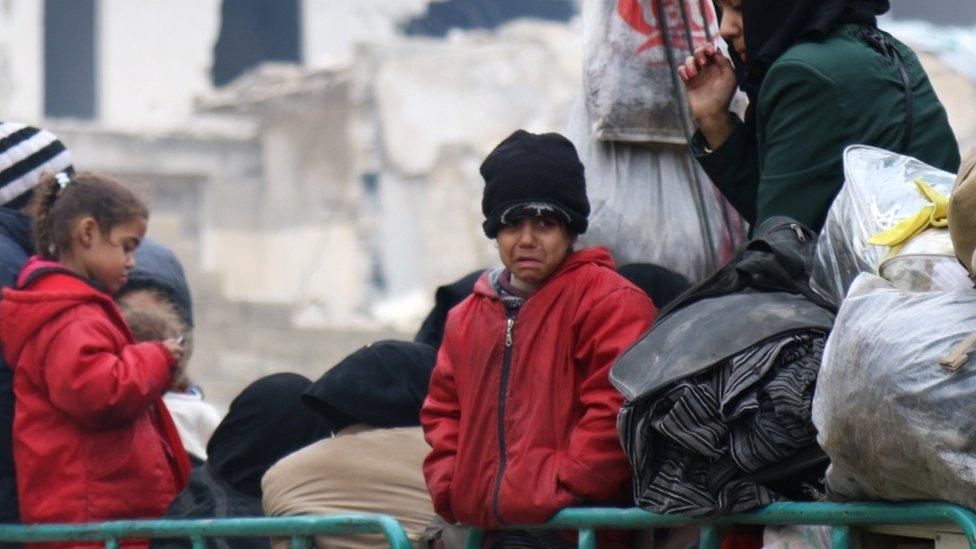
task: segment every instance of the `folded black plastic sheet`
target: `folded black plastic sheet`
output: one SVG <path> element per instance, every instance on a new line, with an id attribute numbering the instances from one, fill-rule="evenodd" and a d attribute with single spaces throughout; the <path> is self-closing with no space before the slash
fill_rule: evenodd
<path id="1" fill-rule="evenodd" d="M 801 329 L 762 341 L 709 368 L 662 385 L 657 392 L 623 406 L 618 422 L 622 443 L 635 472 L 635 500 L 638 505 L 655 513 L 707 517 L 748 510 L 782 499 L 806 499 L 809 495 L 807 488 L 818 483 L 826 466 L 826 457 L 815 444 L 816 431 L 811 420 L 813 393 L 827 335 L 823 330 Z"/>
<path id="2" fill-rule="evenodd" d="M 749 291 L 697 301 L 660 319 L 650 331 L 616 361 L 610 372 L 610 382 L 631 402 L 648 395 L 671 382 L 704 371 L 723 359 L 776 335 L 800 329 L 818 329 L 828 332 L 833 323 L 833 314 L 796 294 L 781 292 L 764 293 Z"/>
<path id="3" fill-rule="evenodd" d="M 755 237 L 740 249 L 733 261 L 665 307 L 655 325 L 612 366 L 610 380 L 627 399 L 617 422 L 621 440 L 635 473 L 636 504 L 657 513 L 712 517 L 753 508 L 781 498 L 804 499 L 807 485 L 822 478 L 827 456 L 815 445 L 815 430 L 810 419 L 813 395 L 824 345 L 834 320 L 835 305 L 812 291 L 809 283 L 815 235 L 793 219 L 779 217 L 768 220 L 757 228 Z"/>

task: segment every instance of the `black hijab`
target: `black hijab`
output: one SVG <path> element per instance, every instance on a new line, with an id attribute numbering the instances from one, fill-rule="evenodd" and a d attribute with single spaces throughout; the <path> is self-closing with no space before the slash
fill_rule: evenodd
<path id="1" fill-rule="evenodd" d="M 811 40 L 821 40 L 841 25 L 853 23 L 872 27 L 876 27 L 876 16 L 889 10 L 889 0 L 742 0 L 743 29 L 747 58 L 745 64 L 730 44 L 729 52 L 739 78 L 739 87 L 749 96 L 751 112 L 765 74 L 776 59 L 797 42 Z"/>
<path id="2" fill-rule="evenodd" d="M 388 428 L 419 425 L 419 411 L 427 394 L 430 377 L 436 361 L 437 351 L 434 347 L 420 343 L 386 340 L 368 345 L 351 354 L 327 372 L 309 388 L 302 398 L 306 405 L 322 414 L 339 429 L 354 423 L 364 423 L 375 427 Z"/>
<path id="3" fill-rule="evenodd" d="M 290 373 L 280 373 L 264 377 L 252 383 L 234 399 L 227 414 L 213 434 L 207 446 L 208 463 L 219 477 L 236 490 L 258 498 L 262 496 L 260 481 L 265 472 L 282 457 L 332 434 L 334 427 L 320 415 L 310 410 L 301 402 L 300 397 L 311 385 L 311 381 L 301 375 Z"/>
<path id="4" fill-rule="evenodd" d="M 485 270 L 483 269 L 471 273 L 448 285 L 438 287 L 435 293 L 435 305 L 426 318 L 414 339 L 416 343 L 424 343 L 439 349 L 443 339 L 444 329 L 448 312 L 472 293 L 477 280 Z"/>
<path id="5" fill-rule="evenodd" d="M 654 305 L 660 310 L 677 297 L 689 289 L 691 285 L 685 277 L 680 274 L 658 265 L 646 263 L 633 263 L 618 267 L 618 273 L 635 285 L 651 298 Z"/>

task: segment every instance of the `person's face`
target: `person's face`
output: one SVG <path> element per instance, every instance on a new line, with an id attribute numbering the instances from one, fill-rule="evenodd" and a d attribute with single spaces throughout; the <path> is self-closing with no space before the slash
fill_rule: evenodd
<path id="1" fill-rule="evenodd" d="M 530 217 L 502 226 L 498 233 L 497 240 L 500 258 L 505 267 L 521 282 L 533 289 L 552 275 L 563 262 L 576 238 L 569 234 L 565 225 L 551 218 L 543 217 Z"/>
<path id="2" fill-rule="evenodd" d="M 83 266 L 86 276 L 95 280 L 104 287 L 107 292 L 114 295 L 127 281 L 128 273 L 135 265 L 134 253 L 144 238 L 148 222 L 143 218 L 119 224 L 106 233 L 102 232 L 93 218 L 87 218 L 81 221 L 78 239 L 81 244 L 78 258 Z"/>
<path id="3" fill-rule="evenodd" d="M 746 61 L 746 51 L 744 39 L 742 11 L 742 4 L 744 0 L 717 0 L 721 8 L 720 34 L 735 50 L 743 61 Z"/>

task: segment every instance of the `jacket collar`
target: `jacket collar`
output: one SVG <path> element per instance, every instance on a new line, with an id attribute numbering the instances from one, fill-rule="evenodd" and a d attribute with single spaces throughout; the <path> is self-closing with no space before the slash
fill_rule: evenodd
<path id="1" fill-rule="evenodd" d="M 57 261 L 43 259 L 37 256 L 33 256 L 28 261 L 19 275 L 17 289 L 26 289 L 30 287 L 41 290 L 86 293 L 96 293 L 102 297 L 111 298 L 98 283 L 93 280 L 84 277 L 70 270 Z"/>
<path id="2" fill-rule="evenodd" d="M 556 271 L 547 279 L 541 283 L 535 293 L 539 292 L 553 281 L 575 270 L 584 265 L 592 264 L 616 271 L 615 263 L 609 251 L 603 247 L 592 247 L 571 252 Z M 490 271 L 486 271 L 477 281 L 474 288 L 474 293 L 498 300 L 498 296 L 490 279 Z"/>
<path id="3" fill-rule="evenodd" d="M 0 341 L 9 364 L 16 364 L 25 347 L 38 331 L 67 311 L 84 304 L 95 304 L 103 310 L 109 322 L 122 333 L 127 341 L 132 342 L 132 336 L 122 314 L 109 295 L 84 278 L 70 271 L 57 262 L 41 260 L 35 256 L 30 259 L 21 274 L 17 289 L 3 289 L 3 298 L 0 302 Z M 9 322 L 5 319 L 17 319 Z"/>
<path id="4" fill-rule="evenodd" d="M 4 207 L 0 207 L 0 235 L 4 235 L 12 240 L 28 255 L 34 254 L 34 247 L 31 235 L 31 219 L 26 215 L 19 211 Z"/>

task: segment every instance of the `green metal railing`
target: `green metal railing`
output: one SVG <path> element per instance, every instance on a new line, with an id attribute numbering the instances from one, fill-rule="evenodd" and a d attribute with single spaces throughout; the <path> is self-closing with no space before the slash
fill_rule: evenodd
<path id="1" fill-rule="evenodd" d="M 888 504 L 882 503 L 791 503 L 773 503 L 755 511 L 728 515 L 712 521 L 703 521 L 685 517 L 653 514 L 636 508 L 573 508 L 561 510 L 546 524 L 510 527 L 528 530 L 579 530 L 579 548 L 590 549 L 596 548 L 596 531 L 605 529 L 636 530 L 692 525 L 701 526 L 700 548 L 717 549 L 721 541 L 720 526 L 735 524 L 766 525 L 826 525 L 832 528 L 833 549 L 846 549 L 851 546 L 851 526 L 929 524 L 953 523 L 959 526 L 971 548 L 976 549 L 976 512 L 959 506 L 942 502 Z M 319 535 L 381 533 L 393 549 L 409 549 L 411 545 L 402 526 L 390 516 L 375 514 L 350 514 L 325 517 L 309 517 L 123 521 L 88 524 L 28 525 L 0 525 L 0 542 L 102 541 L 108 549 L 118 549 L 120 540 L 159 538 L 188 538 L 195 549 L 205 548 L 205 538 L 254 536 L 261 537 L 290 538 L 292 548 L 306 548 L 307 539 Z M 473 529 L 466 542 L 469 549 L 481 548 L 485 538 L 484 531 Z"/>
<path id="2" fill-rule="evenodd" d="M 0 525 L 0 542 L 103 541 L 106 549 L 118 549 L 120 540 L 160 538 L 176 538 L 189 539 L 194 549 L 206 548 L 205 538 L 240 537 L 244 536 L 290 538 L 292 547 L 296 549 L 306 547 L 306 539 L 317 535 L 379 533 L 384 535 L 392 549 L 408 549 L 412 547 L 402 526 L 390 516 L 375 514 L 349 514 L 324 517 L 301 516 L 297 517 L 217 519 L 163 520 L 139 520 L 84 524 L 14 525 Z"/>
<path id="3" fill-rule="evenodd" d="M 577 530 L 580 534 L 578 544 L 581 549 L 596 549 L 596 530 L 607 529 L 642 530 L 663 527 L 701 525 L 700 549 L 719 549 L 721 542 L 720 526 L 735 524 L 766 525 L 824 525 L 832 527 L 832 548 L 846 549 L 851 546 L 850 526 L 954 523 L 959 526 L 971 548 L 976 549 L 976 513 L 960 506 L 942 502 L 902 503 L 897 504 L 875 503 L 775 503 L 754 511 L 728 515 L 713 521 L 705 521 L 676 516 L 655 514 L 634 508 L 623 509 L 609 508 L 571 508 L 560 511 L 547 523 L 540 525 L 515 526 L 511 529 L 536 530 Z M 481 548 L 486 533 L 472 529 L 467 541 L 467 549 Z"/>

